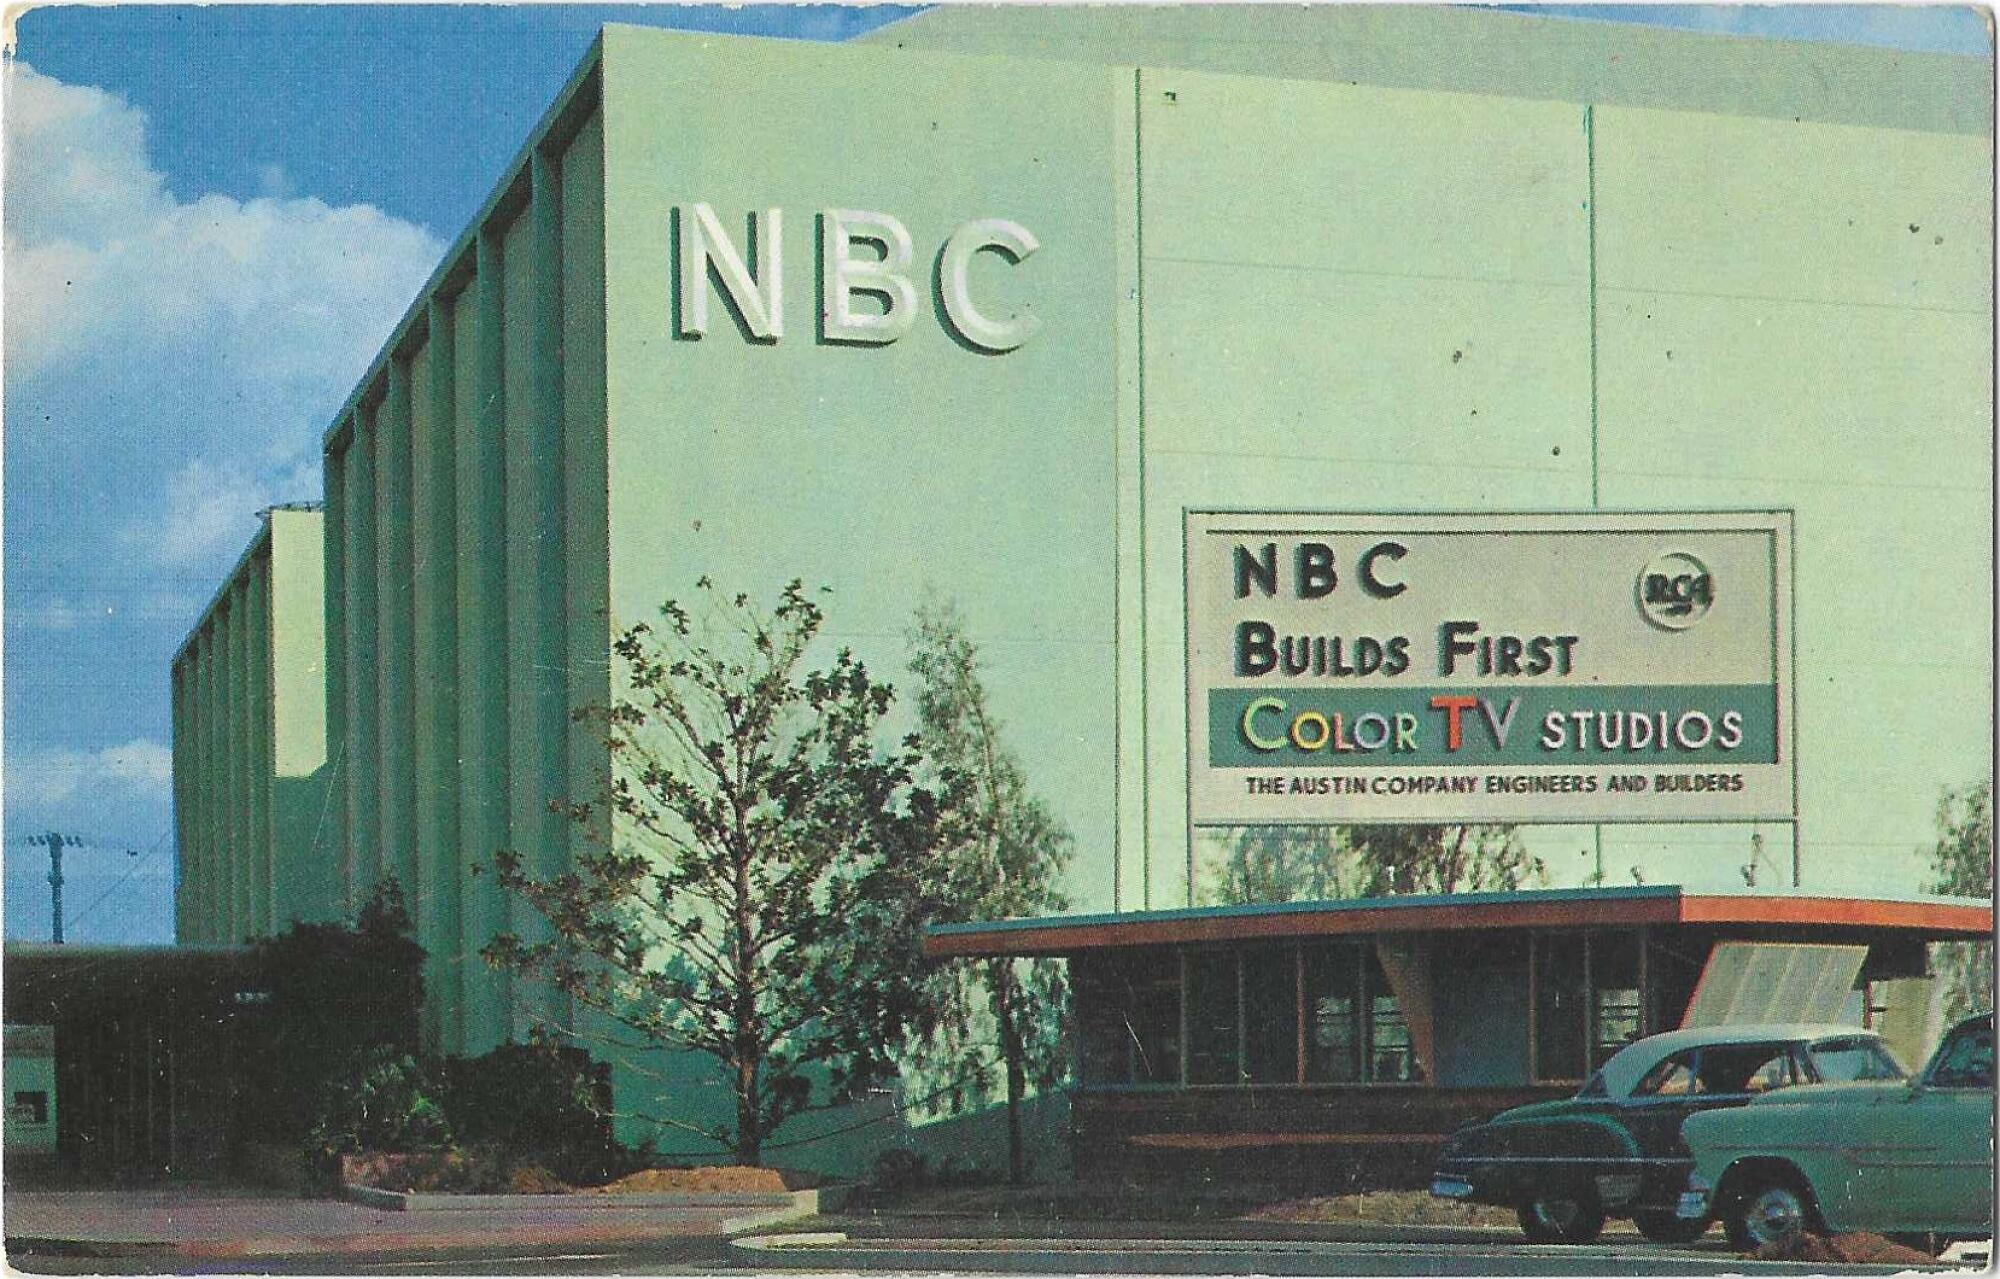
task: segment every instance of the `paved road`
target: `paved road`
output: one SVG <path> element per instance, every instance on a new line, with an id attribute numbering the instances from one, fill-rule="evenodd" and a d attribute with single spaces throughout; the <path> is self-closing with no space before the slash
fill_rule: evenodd
<path id="1" fill-rule="evenodd" d="M 1824 1274 L 1820 1265 L 1747 1262 L 1722 1247 L 1669 1248 L 1636 1241 L 1576 1247 L 1525 1244 L 1500 1235 L 1455 1242 L 1364 1240 L 1030 1239 L 899 1240 L 869 1239 L 775 1248 L 737 1247 L 756 1256 L 752 1267 L 847 1272 L 934 1273 L 938 1271 L 1053 1274 L 1396 1275 L 1561 1274 Z M 1897 1273 L 1897 1267 L 1843 1267 L 1844 1274 Z"/>
<path id="2" fill-rule="evenodd" d="M 355 1275 L 688 1274 L 727 1272 L 860 1273 L 934 1275 L 940 1272 L 1063 1275 L 1081 1274 L 1362 1275 L 1454 1276 L 1484 1274 L 1825 1274 L 1824 1265 L 1745 1262 L 1715 1242 L 1688 1248 L 1668 1248 L 1630 1239 L 1577 1248 L 1521 1243 L 1511 1232 L 1368 1229 L 1369 1238 L 1202 1239 L 1128 1227 L 1132 1237 L 1026 1238 L 998 1236 L 832 1239 L 816 1246 L 768 1246 L 779 1234 L 757 1239 L 688 1238 L 609 1245 L 508 1245 L 420 1255 L 277 1257 L 201 1263 L 202 1273 L 351 1274 Z M 187 1262 L 15 1257 L 16 1266 L 49 1273 L 159 1273 L 188 1268 Z M 1895 1267 L 1846 1267 L 1844 1274 L 1895 1274 Z"/>

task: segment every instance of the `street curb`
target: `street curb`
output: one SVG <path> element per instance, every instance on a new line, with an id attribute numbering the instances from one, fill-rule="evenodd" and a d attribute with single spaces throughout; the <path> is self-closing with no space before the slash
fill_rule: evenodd
<path id="1" fill-rule="evenodd" d="M 18 1255 L 54 1257 L 73 1257 L 99 1259 L 121 1259 L 170 1258 L 177 1255 L 177 1245 L 169 1242 L 149 1241 L 114 1241 L 98 1242 L 46 1236 L 7 1236 L 2 1245 L 8 1258 Z"/>
<path id="2" fill-rule="evenodd" d="M 729 1229 L 728 1221 L 695 1228 L 657 1228 L 551 1227 L 547 1222 L 525 1223 L 469 1237 L 463 1233 L 405 1232 L 376 1232 L 336 1235 L 291 1235 L 179 1241 L 101 1241 L 25 1236 L 6 1239 L 7 1254 L 73 1257 L 108 1260 L 217 1261 L 285 1257 L 330 1257 L 417 1254 L 437 1256 L 516 1245 L 607 1245 L 648 1243 L 667 1240 L 712 1237 Z"/>
<path id="3" fill-rule="evenodd" d="M 290 1256 L 352 1256 L 407 1253 L 446 1254 L 512 1244 L 607 1245 L 699 1237 L 729 1236 L 768 1228 L 815 1215 L 819 1194 L 809 1190 L 779 1194 L 716 1196 L 663 1195 L 602 1196 L 614 1202 L 589 1208 L 713 1207 L 761 1207 L 765 1209 L 705 1223 L 634 1224 L 593 1221 L 561 1225 L 533 1216 L 542 1207 L 574 1207 L 577 1196 L 429 1197 L 435 1199 L 462 1198 L 531 1201 L 506 1204 L 475 1202 L 469 1206 L 520 1211 L 521 1222 L 485 1230 L 475 1238 L 425 1228 L 423 1212 L 461 1207 L 457 1204 L 426 1204 L 416 1209 L 407 1229 L 334 1235 L 286 1235 L 200 1240 L 94 1240 L 45 1236 L 10 1236 L 3 1241 L 7 1255 L 84 1258 L 108 1260 L 211 1261 Z M 389 1205 L 359 1201 L 379 1209 Z"/>
<path id="4" fill-rule="evenodd" d="M 836 1246 L 849 1243 L 849 1236 L 843 1232 L 800 1232 L 790 1234 L 735 1237 L 729 1241 L 731 1247 L 751 1251 L 779 1251 L 787 1248 Z"/>
<path id="5" fill-rule="evenodd" d="M 473 1210 L 534 1212 L 554 1209 L 745 1208 L 814 1213 L 820 1210 L 819 1190 L 767 1192 L 659 1192 L 619 1194 L 580 1192 L 557 1194 L 479 1194 L 393 1191 L 351 1183 L 343 1188 L 345 1199 L 379 1210 L 409 1212 Z"/>

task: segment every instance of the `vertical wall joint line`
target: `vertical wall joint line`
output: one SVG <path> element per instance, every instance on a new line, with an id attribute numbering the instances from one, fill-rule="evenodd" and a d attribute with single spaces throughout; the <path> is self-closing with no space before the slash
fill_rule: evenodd
<path id="1" fill-rule="evenodd" d="M 1590 493 L 1592 510 L 1601 509 L 1599 429 L 1599 339 L 1597 257 L 1597 211 L 1595 171 L 1594 104 L 1586 104 L 1584 111 L 1584 133 L 1586 153 L 1587 275 L 1588 301 L 1590 449 Z M 1603 825 L 1593 826 L 1597 887 L 1603 887 Z"/>
<path id="2" fill-rule="evenodd" d="M 1135 280 L 1136 293 L 1135 336 L 1138 388 L 1136 418 L 1137 451 L 1138 607 L 1137 644 L 1140 693 L 1139 725 L 1140 751 L 1142 909 L 1152 909 L 1152 835 L 1150 721 L 1152 709 L 1149 684 L 1148 604 L 1146 454 L 1145 288 L 1143 130 L 1143 70 L 1135 67 L 1133 85 L 1134 124 Z M 1189 900 L 1192 905 L 1192 876 L 1190 872 Z"/>
<path id="3" fill-rule="evenodd" d="M 1586 182 L 1588 293 L 1591 504 L 1593 509 L 1600 508 L 1599 397 L 1599 353 L 1597 208 L 1595 172 L 1594 104 L 1584 107 L 1584 132 L 1586 152 Z"/>

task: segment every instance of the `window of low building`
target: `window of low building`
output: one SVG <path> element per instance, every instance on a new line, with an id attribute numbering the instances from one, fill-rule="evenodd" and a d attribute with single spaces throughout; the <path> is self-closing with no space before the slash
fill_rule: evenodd
<path id="1" fill-rule="evenodd" d="M 1352 1083 L 1362 1081 L 1364 1031 L 1361 1015 L 1361 948 L 1347 944 L 1309 946 L 1304 953 L 1305 1000 L 1308 1021 L 1306 1081 L 1318 1083 Z"/>
<path id="2" fill-rule="evenodd" d="M 1095 956 L 1073 960 L 1072 971 L 1081 1054 L 1081 1080 L 1086 1085 L 1179 1084 L 1180 999 L 1178 958 L 1172 951 L 1133 956 Z"/>
<path id="3" fill-rule="evenodd" d="M 1295 1083 L 1298 1076 L 1298 953 L 1294 947 L 1252 949 L 1242 954 L 1245 1072 L 1248 1082 L 1255 1084 Z"/>
<path id="4" fill-rule="evenodd" d="M 1591 1069 L 1595 1069 L 1625 1045 L 1643 1037 L 1641 1013 L 1641 934 L 1628 932 L 1597 932 L 1587 935 L 1590 964 L 1591 1002 Z"/>
<path id="5" fill-rule="evenodd" d="M 1403 1083 L 1420 1081 L 1423 1076 L 1404 1013 L 1370 944 L 1336 943 L 1306 947 L 1302 957 L 1307 1019 L 1306 1081 L 1310 1083 Z"/>
<path id="6" fill-rule="evenodd" d="M 1240 1057 L 1240 978 L 1237 952 L 1230 950 L 1192 950 L 1185 953 L 1188 1041 L 1188 1083 L 1196 1085 L 1235 1084 L 1241 1082 Z"/>
<path id="7" fill-rule="evenodd" d="M 1535 936 L 1533 971 L 1534 1074 L 1542 1081 L 1582 1080 L 1587 1074 L 1588 1000 L 1588 963 L 1586 939 L 1582 933 L 1551 933 Z"/>
<path id="8" fill-rule="evenodd" d="M 1368 1012 L 1368 1077 L 1370 1082 L 1387 1083 L 1419 1082 L 1422 1077 L 1404 1012 L 1391 987 L 1385 973 L 1372 948 L 1364 952 L 1363 986 Z"/>

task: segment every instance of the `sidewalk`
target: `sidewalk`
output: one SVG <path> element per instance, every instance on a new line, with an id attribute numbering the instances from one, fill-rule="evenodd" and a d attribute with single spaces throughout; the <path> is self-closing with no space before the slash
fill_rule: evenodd
<path id="1" fill-rule="evenodd" d="M 168 1188 L 121 1191 L 6 1191 L 0 1212 L 8 1253 L 201 1260 L 217 1260 L 309 1254 L 346 1255 L 460 1250 L 498 1245 L 605 1244 L 722 1235 L 764 1224 L 747 1218 L 743 1207 L 466 1209 L 408 1212 L 383 1210 L 330 1199 L 300 1199 L 203 1188 Z"/>

